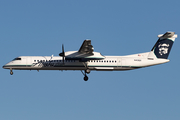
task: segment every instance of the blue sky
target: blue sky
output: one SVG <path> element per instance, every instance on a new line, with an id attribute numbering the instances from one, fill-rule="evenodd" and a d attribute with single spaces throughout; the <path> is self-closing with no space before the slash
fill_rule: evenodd
<path id="1" fill-rule="evenodd" d="M 55 120 L 59 119 L 66 120 L 122 120 L 161 120 L 159 119 L 167 120 L 171 119 L 176 120 L 180 120 L 180 91 L 179 58 L 179 38 L 177 38 L 169 56 L 170 62 L 165 64 L 130 71 L 116 72 L 102 72 L 92 71 L 89 75 L 89 81 L 84 83 L 82 73 L 79 71 L 15 71 L 13 76 L 9 75 L 9 70 L 0 69 L 0 120 L 37 120 L 41 119 L 46 120 Z M 95 51 L 100 52 L 104 55 L 125 55 L 150 51 L 157 40 L 157 35 L 165 33 L 167 31 L 174 31 L 178 34 L 180 33 L 179 26 L 180 16 L 179 0 L 153 0 L 149 1 L 145 0 L 110 0 L 69 0 L 63 1 L 54 0 L 50 1 L 46 0 L 33 0 L 29 1 L 19 0 L 15 1 L 12 0 L 0 1 L 0 50 L 1 56 L 0 65 L 2 66 L 17 56 L 51 56 L 52 54 L 56 56 L 60 53 L 62 44 L 65 44 L 65 51 L 78 50 L 84 39 L 91 39 L 94 47 Z"/>

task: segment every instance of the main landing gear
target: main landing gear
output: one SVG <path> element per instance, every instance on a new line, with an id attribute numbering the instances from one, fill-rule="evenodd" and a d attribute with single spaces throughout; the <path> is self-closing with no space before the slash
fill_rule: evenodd
<path id="1" fill-rule="evenodd" d="M 86 69 L 83 74 L 83 71 L 81 71 L 84 76 L 84 81 L 88 81 L 88 76 L 86 75 L 90 73 L 90 70 L 88 69 Z"/>

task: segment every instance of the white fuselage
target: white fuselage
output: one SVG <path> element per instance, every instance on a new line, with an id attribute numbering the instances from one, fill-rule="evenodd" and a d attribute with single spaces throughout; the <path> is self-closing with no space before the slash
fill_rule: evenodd
<path id="1" fill-rule="evenodd" d="M 106 71 L 111 71 L 126 70 L 130 70 L 145 67 L 160 64 L 165 63 L 170 61 L 167 59 L 150 59 L 148 58 L 149 52 L 146 53 L 143 53 L 125 56 L 104 56 L 104 59 L 100 60 L 90 60 L 86 62 L 81 62 L 78 60 L 64 60 L 64 64 L 62 58 L 63 57 L 55 56 L 23 56 L 17 57 L 20 59 L 13 60 L 5 65 L 2 67 L 6 69 L 11 69 L 11 70 L 15 69 L 20 70 L 85 70 L 88 68 L 89 70 Z"/>
<path id="2" fill-rule="evenodd" d="M 84 76 L 84 80 L 87 81 L 89 77 L 85 74 L 89 74 L 91 70 L 102 71 L 111 71 L 130 70 L 160 64 L 164 63 L 169 62 L 168 57 L 176 37 L 178 36 L 173 32 L 167 32 L 164 34 L 158 35 L 158 39 L 159 38 L 153 47 L 150 52 L 136 54 L 123 56 L 104 56 L 100 53 L 98 52 L 94 52 L 94 48 L 91 44 L 91 40 L 85 40 L 78 51 L 72 51 L 64 52 L 64 47 L 62 44 L 62 52 L 57 56 L 21 56 L 16 58 L 2 67 L 5 69 L 10 69 L 10 74 L 13 75 L 13 71 L 14 69 L 19 70 L 69 70 L 81 70 Z M 84 69 L 84 74 L 83 72 Z"/>

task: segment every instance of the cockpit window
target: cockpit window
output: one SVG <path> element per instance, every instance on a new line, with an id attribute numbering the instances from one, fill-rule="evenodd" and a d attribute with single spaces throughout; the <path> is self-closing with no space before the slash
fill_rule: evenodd
<path id="1" fill-rule="evenodd" d="M 21 60 L 21 58 L 17 58 L 13 59 L 13 61 L 16 60 Z"/>

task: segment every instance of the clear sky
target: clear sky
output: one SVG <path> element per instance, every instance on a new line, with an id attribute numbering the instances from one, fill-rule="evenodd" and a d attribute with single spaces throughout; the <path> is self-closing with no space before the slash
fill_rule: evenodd
<path id="1" fill-rule="evenodd" d="M 108 72 L 104 72 L 92 71 L 89 75 L 89 80 L 85 83 L 81 71 L 38 71 L 14 71 L 14 75 L 10 76 L 10 70 L 0 69 L 0 120 L 180 120 L 180 82 L 179 61 L 180 57 L 179 52 L 180 39 L 177 37 L 169 57 L 171 61 L 165 64 L 134 70 L 130 71 Z M 22 0 L 0 0 L 0 51 L 1 57 L 0 62 L 0 66 L 2 66 L 16 57 L 21 56 L 50 56 L 52 55 L 57 56 L 61 51 L 62 43 L 65 47 L 65 51 L 78 50 L 84 39 L 91 39 L 94 50 L 104 55 L 125 55 L 150 51 L 157 40 L 157 35 L 165 33 L 167 31 L 173 31 L 180 35 L 180 0 L 85 0 L 32 0 L 28 1 Z"/>

